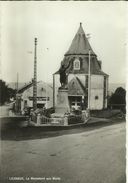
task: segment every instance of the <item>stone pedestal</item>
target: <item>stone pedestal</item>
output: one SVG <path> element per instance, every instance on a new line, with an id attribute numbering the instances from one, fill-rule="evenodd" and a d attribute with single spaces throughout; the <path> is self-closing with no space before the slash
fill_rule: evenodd
<path id="1" fill-rule="evenodd" d="M 60 88 L 58 89 L 57 104 L 55 108 L 55 113 L 58 113 L 63 114 L 69 112 L 70 112 L 70 110 L 68 98 L 68 89 L 64 89 Z"/>

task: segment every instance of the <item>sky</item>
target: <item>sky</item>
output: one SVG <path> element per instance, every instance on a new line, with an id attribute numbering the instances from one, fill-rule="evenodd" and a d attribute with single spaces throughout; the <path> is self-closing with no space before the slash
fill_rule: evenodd
<path id="1" fill-rule="evenodd" d="M 20 2 L 13 1 L 9 2 L 0 2 L 1 8 L 0 14 L 1 12 L 0 28 L 1 26 L 0 37 L 0 77 L 7 82 L 16 82 L 18 72 L 19 78 L 19 82 L 26 82 L 31 80 L 33 76 L 34 50 L 34 39 L 36 36 L 38 40 L 37 49 L 37 64 L 38 80 L 42 80 L 46 82 L 52 82 L 52 74 L 56 72 L 59 68 L 64 55 L 69 48 L 74 37 L 79 27 L 80 21 L 86 34 L 90 33 L 90 37 L 89 41 L 92 48 L 97 55 L 98 59 L 102 61 L 102 70 L 108 74 L 110 83 L 126 83 L 126 10 L 127 6 L 125 1 L 53 1 L 28 1 Z"/>

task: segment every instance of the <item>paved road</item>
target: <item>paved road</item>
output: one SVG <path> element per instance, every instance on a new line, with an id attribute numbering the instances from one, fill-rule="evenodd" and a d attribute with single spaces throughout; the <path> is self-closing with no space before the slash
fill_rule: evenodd
<path id="1" fill-rule="evenodd" d="M 61 131 L 43 132 L 44 136 L 39 130 L 39 135 L 37 135 L 37 130 L 35 136 L 27 136 L 27 133 L 22 130 L 21 133 L 19 131 L 17 132 L 18 128 L 16 128 L 14 132 L 10 130 L 11 135 L 8 135 L 9 131 L 5 131 L 5 126 L 2 135 L 2 139 L 1 143 L 2 151 L 2 171 L 1 182 L 15 182 L 15 183 L 19 182 L 54 183 L 126 183 L 125 176 L 125 123 L 123 122 L 121 123 L 99 127 L 92 127 L 87 130 L 86 128 L 73 129 L 66 131 Z M 25 180 L 18 181 L 14 180 L 7 181 L 9 178 L 12 179 L 12 177 L 20 177 Z M 31 129 L 28 133 L 34 133 L 34 129 Z M 34 179 L 32 180 L 26 180 L 28 179 Z M 18 137 L 17 135 L 20 133 Z"/>

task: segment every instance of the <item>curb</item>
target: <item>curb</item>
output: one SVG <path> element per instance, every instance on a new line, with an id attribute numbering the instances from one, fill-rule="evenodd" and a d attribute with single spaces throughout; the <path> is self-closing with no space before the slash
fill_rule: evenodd
<path id="1" fill-rule="evenodd" d="M 107 119 L 99 119 L 99 121 L 97 117 L 96 119 L 98 120 L 94 121 L 91 121 L 91 119 L 89 119 L 86 121 L 87 122 L 74 124 L 68 125 L 63 126 L 65 125 L 46 125 L 48 124 L 44 125 L 46 124 L 40 125 L 38 125 L 33 122 L 30 122 L 29 125 L 25 126 L 28 127 L 35 127 L 40 128 L 38 127 L 43 127 L 46 128 L 44 127 L 48 128 L 46 127 L 53 128 L 51 127 L 55 128 L 59 128 L 63 129 L 61 128 L 68 129 L 74 127 L 75 128 L 76 127 L 89 126 L 94 124 L 94 125 L 98 124 L 102 123 L 100 124 L 105 124 L 106 122 L 106 124 L 111 122 L 111 120 Z"/>

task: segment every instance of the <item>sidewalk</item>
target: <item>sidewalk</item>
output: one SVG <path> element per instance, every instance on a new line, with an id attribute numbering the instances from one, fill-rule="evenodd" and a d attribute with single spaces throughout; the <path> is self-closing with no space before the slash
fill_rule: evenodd
<path id="1" fill-rule="evenodd" d="M 110 119 L 102 118 L 90 117 L 90 118 L 87 123 L 88 124 L 98 123 L 102 122 L 106 122 L 107 123 L 112 121 Z"/>

